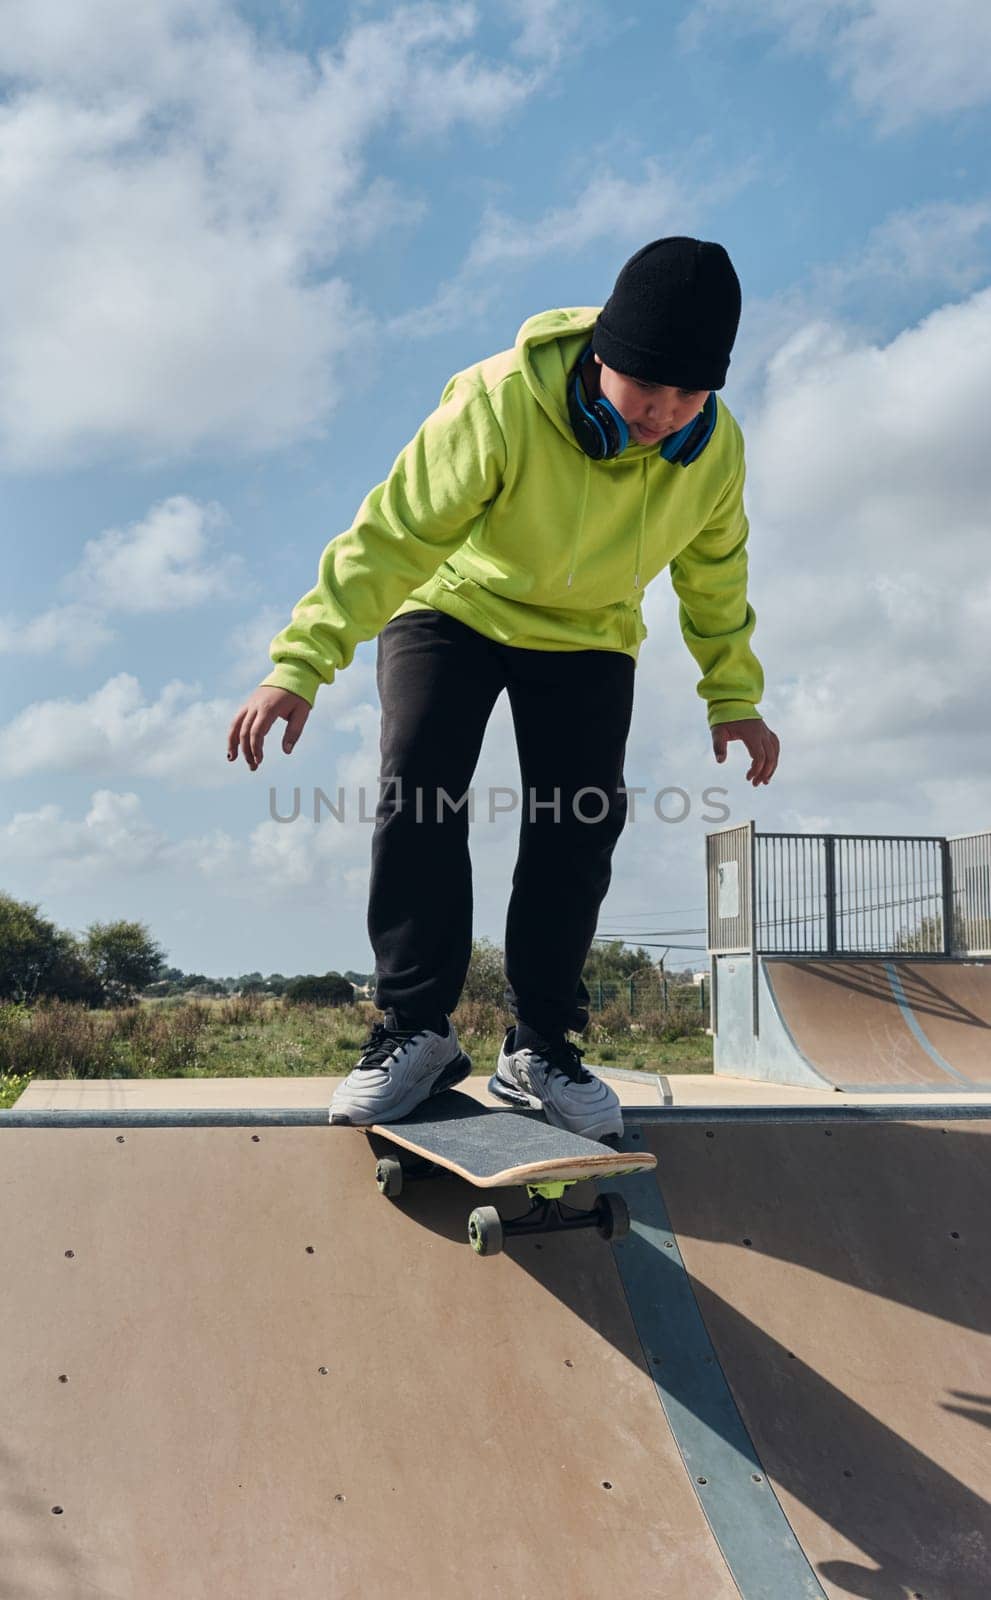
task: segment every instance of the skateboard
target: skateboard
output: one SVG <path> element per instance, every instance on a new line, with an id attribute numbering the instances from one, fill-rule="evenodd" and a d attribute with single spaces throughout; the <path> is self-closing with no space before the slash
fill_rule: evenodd
<path id="1" fill-rule="evenodd" d="M 624 1237 L 630 1230 L 630 1215 L 622 1194 L 604 1192 L 589 1211 L 577 1210 L 562 1204 L 562 1196 L 578 1182 L 652 1170 L 657 1160 L 650 1152 L 630 1153 L 547 1124 L 542 1113 L 486 1106 L 453 1088 L 436 1094 L 401 1122 L 373 1125 L 364 1131 L 380 1136 L 405 1154 L 378 1160 L 375 1181 L 383 1195 L 396 1200 L 407 1182 L 428 1178 L 445 1169 L 482 1190 L 511 1186 L 526 1187 L 532 1206 L 522 1218 L 503 1219 L 495 1206 L 475 1207 L 468 1219 L 468 1240 L 478 1255 L 497 1255 L 509 1237 L 595 1227 L 606 1240 Z"/>

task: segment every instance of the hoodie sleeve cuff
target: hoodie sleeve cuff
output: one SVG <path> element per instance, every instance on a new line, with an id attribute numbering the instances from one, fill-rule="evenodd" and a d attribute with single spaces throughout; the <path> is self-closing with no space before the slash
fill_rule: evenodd
<path id="1" fill-rule="evenodd" d="M 763 720 L 761 714 L 752 703 L 740 701 L 717 701 L 709 703 L 708 712 L 708 721 L 710 728 L 720 724 L 740 720 Z"/>
<path id="2" fill-rule="evenodd" d="M 292 692 L 305 700 L 313 708 L 317 691 L 321 684 L 333 681 L 319 674 L 314 669 L 303 662 L 291 663 L 287 662 L 277 665 L 263 681 L 260 687 L 274 687 Z"/>

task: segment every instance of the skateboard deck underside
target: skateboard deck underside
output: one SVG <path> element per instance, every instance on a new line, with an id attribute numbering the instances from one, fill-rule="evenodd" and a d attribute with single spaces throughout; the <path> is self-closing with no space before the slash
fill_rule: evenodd
<path id="1" fill-rule="evenodd" d="M 655 1168 L 657 1159 L 647 1151 L 641 1154 L 615 1151 L 597 1142 L 547 1124 L 539 1113 L 490 1108 L 453 1089 L 433 1098 L 410 1118 L 392 1124 L 376 1124 L 369 1130 L 410 1152 L 435 1163 L 480 1188 L 536 1184 L 547 1180 L 566 1183 L 628 1174 Z"/>

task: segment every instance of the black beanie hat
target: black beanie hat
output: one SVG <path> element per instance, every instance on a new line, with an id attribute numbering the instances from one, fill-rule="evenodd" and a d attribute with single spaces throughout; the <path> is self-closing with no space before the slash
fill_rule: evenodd
<path id="1" fill-rule="evenodd" d="M 719 244 L 676 235 L 651 242 L 632 256 L 620 271 L 613 292 L 600 313 L 592 335 L 592 348 L 610 368 L 630 377 L 691 390 L 715 390 L 723 388 L 742 309 L 740 284 L 726 250 Z"/>

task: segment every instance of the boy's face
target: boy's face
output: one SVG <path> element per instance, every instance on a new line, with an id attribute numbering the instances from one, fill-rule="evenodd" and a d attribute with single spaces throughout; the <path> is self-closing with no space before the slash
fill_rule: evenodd
<path id="1" fill-rule="evenodd" d="M 596 353 L 593 375 L 597 375 L 600 393 L 614 406 L 628 424 L 633 442 L 644 444 L 655 443 L 686 426 L 703 409 L 709 390 L 690 391 L 670 386 L 649 383 L 624 375 L 606 366 Z"/>

